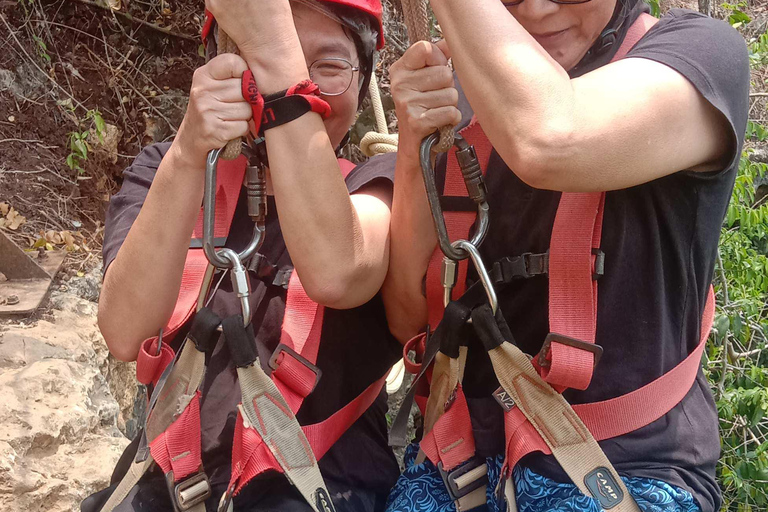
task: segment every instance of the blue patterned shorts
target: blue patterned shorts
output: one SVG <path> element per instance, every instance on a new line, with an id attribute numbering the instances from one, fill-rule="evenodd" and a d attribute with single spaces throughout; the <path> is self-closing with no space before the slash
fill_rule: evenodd
<path id="1" fill-rule="evenodd" d="M 405 458 L 406 468 L 389 495 L 386 512 L 455 512 L 455 508 L 448 495 L 436 467 L 428 460 L 421 464 L 413 465 L 418 451 L 418 444 L 412 444 L 406 449 Z M 573 483 L 559 483 L 517 465 L 513 471 L 517 502 L 519 512 L 601 512 L 601 508 L 596 500 L 581 493 Z M 621 477 L 643 512 L 700 512 L 700 508 L 689 492 L 658 480 L 643 478 Z M 487 493 L 487 506 L 475 510 L 479 512 L 504 512 L 507 506 L 493 495 L 498 481 L 503 460 L 502 456 L 487 459 L 489 483 Z"/>

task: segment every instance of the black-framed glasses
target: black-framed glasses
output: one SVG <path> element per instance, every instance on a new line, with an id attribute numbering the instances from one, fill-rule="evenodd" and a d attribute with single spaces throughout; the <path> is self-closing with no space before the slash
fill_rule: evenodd
<path id="1" fill-rule="evenodd" d="M 336 96 L 344 94 L 349 88 L 354 78 L 354 73 L 360 70 L 359 66 L 354 66 L 348 60 L 341 58 L 323 58 L 315 61 L 310 65 L 309 70 L 310 79 L 319 87 L 321 94 L 328 96 Z"/>
<path id="2" fill-rule="evenodd" d="M 567 5 L 570 4 L 582 4 L 588 2 L 592 0 L 548 0 L 554 3 Z M 525 0 L 502 0 L 503 5 L 507 6 L 516 6 L 522 3 Z"/>

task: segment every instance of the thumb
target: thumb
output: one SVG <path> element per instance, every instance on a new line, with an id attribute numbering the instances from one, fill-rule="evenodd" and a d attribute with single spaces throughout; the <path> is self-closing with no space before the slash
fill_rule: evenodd
<path id="1" fill-rule="evenodd" d="M 451 57 L 451 53 L 447 43 L 445 39 L 441 39 L 434 44 L 438 47 L 445 57 L 445 59 L 450 59 Z"/>

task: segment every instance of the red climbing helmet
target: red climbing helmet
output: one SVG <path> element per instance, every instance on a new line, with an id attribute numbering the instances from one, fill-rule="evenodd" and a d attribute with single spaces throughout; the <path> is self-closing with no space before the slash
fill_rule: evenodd
<path id="1" fill-rule="evenodd" d="M 378 33 L 378 37 L 376 49 L 380 50 L 385 44 L 382 16 L 382 5 L 380 0 L 311 0 L 321 4 L 330 4 L 349 8 L 361 11 L 373 18 L 374 26 Z M 206 44 L 207 38 L 212 26 L 214 19 L 211 13 L 206 8 L 205 15 L 205 21 L 202 30 L 202 35 L 203 43 Z"/>
<path id="2" fill-rule="evenodd" d="M 377 50 L 380 50 L 384 45 L 384 33 L 382 17 L 382 5 L 380 0 L 318 0 L 324 3 L 341 5 L 362 11 L 374 18 L 376 23 L 375 27 L 378 31 L 378 39 Z"/>

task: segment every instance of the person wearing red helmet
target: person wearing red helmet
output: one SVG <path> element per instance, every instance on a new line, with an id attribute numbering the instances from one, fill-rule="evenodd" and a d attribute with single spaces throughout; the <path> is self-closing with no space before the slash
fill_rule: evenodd
<path id="1" fill-rule="evenodd" d="M 370 81 L 375 52 L 383 43 L 380 0 L 210 0 L 206 8 L 239 48 L 239 55 L 223 54 L 213 57 L 194 73 L 186 115 L 173 142 L 147 146 L 126 170 L 121 190 L 112 198 L 106 220 L 104 240 L 104 281 L 99 307 L 99 325 L 112 354 L 123 361 L 136 360 L 142 342 L 166 325 L 178 296 L 185 259 L 202 198 L 206 154 L 253 130 L 252 107 L 243 97 L 241 76 L 249 69 L 262 96 L 267 97 L 310 79 L 319 87 L 319 96 L 331 110 L 322 117 L 314 110 L 264 131 L 269 162 L 266 241 L 249 265 L 251 318 L 259 359 L 264 367 L 281 339 L 281 326 L 286 308 L 286 278 L 294 268 L 309 299 L 325 307 L 317 364 L 323 375 L 296 415 L 302 426 L 323 421 L 361 393 L 399 359 L 400 347 L 388 330 L 379 290 L 388 269 L 389 206 L 391 199 L 393 173 L 342 172 L 335 153 L 343 143 Z M 318 463 L 336 511 L 383 511 L 386 495 L 400 473 L 386 437 L 386 396 L 384 391 Z M 240 387 L 227 344 L 220 338 L 208 356 L 200 403 L 202 463 L 212 491 L 204 506 L 214 511 L 229 484 Z M 313 510 L 283 475 L 269 471 L 255 478 L 233 498 L 234 510 Z M 163 471 L 153 470 L 138 483 L 113 511 L 164 511 L 173 509 Z M 242 191 L 225 246 L 240 251 L 249 241 L 252 228 Z M 239 310 L 239 300 L 226 278 L 213 294 L 209 308 L 223 318 Z M 102 510 L 115 485 L 86 499 L 82 511 Z M 134 458 L 138 437 L 117 467 L 115 482 Z M 208 22 L 210 54 L 214 39 Z"/>

